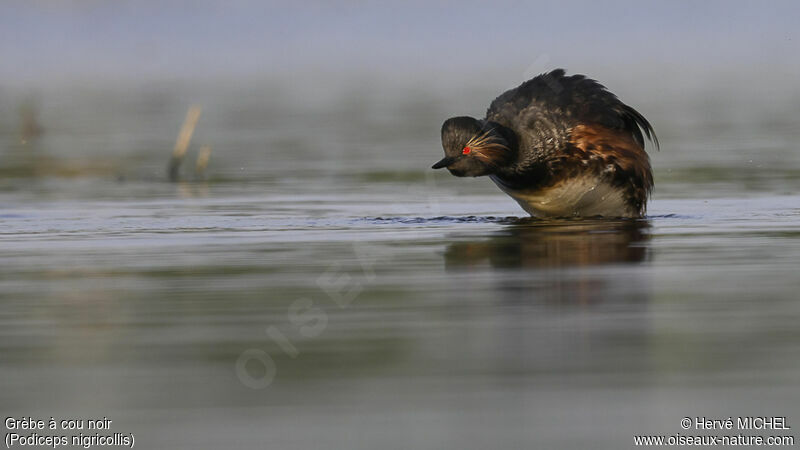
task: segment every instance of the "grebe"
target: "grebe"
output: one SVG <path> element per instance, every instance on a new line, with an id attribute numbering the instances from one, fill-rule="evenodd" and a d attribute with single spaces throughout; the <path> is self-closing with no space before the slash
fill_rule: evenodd
<path id="1" fill-rule="evenodd" d="M 648 197 L 653 187 L 652 173 L 648 155 L 645 151 L 643 134 L 658 147 L 658 140 L 650 123 L 636 110 L 622 102 L 599 83 L 582 75 L 567 76 L 562 68 L 540 75 L 502 94 L 491 103 L 483 120 L 470 117 L 453 117 L 443 123 L 441 134 L 445 157 L 434 165 L 433 169 L 446 168 L 454 175 L 459 177 L 487 175 L 530 214 L 537 217 L 598 216 L 635 218 L 644 215 Z"/>

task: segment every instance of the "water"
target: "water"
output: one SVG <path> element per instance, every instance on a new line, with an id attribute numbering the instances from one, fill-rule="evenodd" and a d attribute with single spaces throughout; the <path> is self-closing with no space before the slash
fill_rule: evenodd
<path id="1" fill-rule="evenodd" d="M 9 101 L 2 112 L 0 208 L 0 411 L 3 417 L 111 418 L 114 431 L 134 434 L 139 448 L 626 448 L 637 434 L 691 434 L 678 426 L 681 417 L 787 416 L 792 427 L 800 426 L 800 341 L 797 267 L 800 260 L 800 163 L 795 126 L 783 118 L 797 108 L 792 96 L 757 104 L 707 92 L 663 99 L 619 94 L 645 112 L 659 131 L 664 150 L 653 154 L 657 190 L 646 219 L 633 221 L 589 220 L 550 221 L 530 219 L 486 179 L 463 180 L 427 169 L 439 157 L 438 126 L 449 114 L 480 112 L 495 90 L 476 88 L 466 99 L 459 91 L 370 84 L 309 92 L 270 83 L 258 86 L 187 88 L 165 84 L 120 89 L 46 90 L 36 95 L 45 134 L 21 145 Z M 195 101 L 205 107 L 180 183 L 165 182 L 166 163 L 187 106 Z M 201 143 L 213 148 L 208 174 L 193 174 L 194 154 Z M 262 363 L 241 355 L 262 355 Z"/>

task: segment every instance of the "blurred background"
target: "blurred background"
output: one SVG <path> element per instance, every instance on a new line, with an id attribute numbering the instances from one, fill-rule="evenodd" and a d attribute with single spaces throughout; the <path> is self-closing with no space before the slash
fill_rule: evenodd
<path id="1" fill-rule="evenodd" d="M 206 176 L 258 180 L 285 172 L 284 162 L 297 170 L 318 164 L 326 176 L 349 175 L 351 162 L 342 156 L 359 152 L 359 165 L 421 173 L 438 150 L 438 124 L 457 113 L 481 116 L 494 96 L 539 73 L 559 67 L 596 78 L 654 122 L 669 151 L 653 154 L 662 196 L 676 187 L 662 183 L 678 175 L 662 170 L 669 166 L 725 165 L 732 171 L 706 171 L 715 182 L 741 182 L 743 177 L 760 186 L 777 177 L 786 182 L 787 157 L 796 169 L 798 157 L 777 151 L 751 152 L 752 146 L 780 147 L 796 137 L 795 119 L 799 104 L 796 79 L 800 58 L 794 27 L 799 11 L 791 1 L 764 5 L 751 2 L 656 2 L 643 9 L 630 2 L 505 3 L 465 2 L 413 2 L 396 5 L 377 2 L 306 3 L 239 1 L 102 2 L 86 1 L 5 1 L 0 19 L 0 50 L 6 63 L 0 67 L 0 130 L 6 142 L 2 172 L 16 176 L 35 172 L 161 178 L 165 148 L 169 152 L 187 108 L 194 103 L 204 108 L 195 143 L 210 146 L 213 156 Z M 754 180 L 749 164 L 770 165 L 778 170 L 766 180 Z M 29 136 L 42 136 L 23 152 L 13 146 Z"/>
<path id="2" fill-rule="evenodd" d="M 142 448 L 552 448 L 622 448 L 637 434 L 689 434 L 677 426 L 684 416 L 786 415 L 793 428 L 799 418 L 800 341 L 796 270 L 800 261 L 799 45 L 800 6 L 793 2 L 361 2 L 8 0 L 0 5 L 0 376 L 0 412 L 3 416 L 110 417 L 113 431 L 133 433 Z M 661 152 L 649 147 L 657 184 L 646 220 L 534 221 L 487 179 L 458 179 L 428 168 L 442 156 L 438 130 L 445 119 L 459 114 L 482 117 L 490 102 L 503 91 L 557 66 L 595 78 L 649 119 L 661 140 Z"/>

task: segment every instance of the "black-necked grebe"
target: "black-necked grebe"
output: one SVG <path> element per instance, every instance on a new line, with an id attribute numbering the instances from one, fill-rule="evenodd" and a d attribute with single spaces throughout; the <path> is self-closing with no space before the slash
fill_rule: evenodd
<path id="1" fill-rule="evenodd" d="M 492 102 L 483 120 L 470 117 L 454 117 L 444 122 L 441 133 L 445 157 L 434 165 L 433 169 L 446 168 L 455 176 L 488 176 L 530 214 L 539 217 L 592 216 L 623 217 L 640 217 L 645 213 L 647 200 L 653 186 L 652 173 L 642 134 L 658 145 L 652 126 L 641 114 L 621 101 L 597 82 L 582 75 L 565 76 L 564 70 L 560 69 L 536 77 L 504 93 Z"/>

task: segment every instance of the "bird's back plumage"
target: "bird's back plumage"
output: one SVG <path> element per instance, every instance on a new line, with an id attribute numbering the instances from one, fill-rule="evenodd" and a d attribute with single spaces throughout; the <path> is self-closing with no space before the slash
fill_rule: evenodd
<path id="1" fill-rule="evenodd" d="M 583 123 L 592 123 L 614 129 L 630 131 L 640 145 L 644 145 L 643 131 L 647 139 L 653 139 L 657 145 L 657 139 L 650 123 L 638 112 L 621 101 L 598 82 L 581 75 L 566 76 L 564 69 L 557 69 L 551 72 L 540 75 L 498 96 L 490 105 L 486 114 L 486 119 L 514 129 L 518 134 L 526 132 L 534 134 L 520 137 L 555 137 L 567 133 L 570 127 Z"/>

